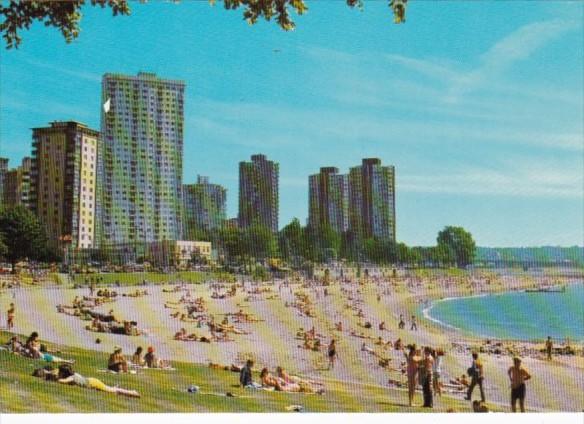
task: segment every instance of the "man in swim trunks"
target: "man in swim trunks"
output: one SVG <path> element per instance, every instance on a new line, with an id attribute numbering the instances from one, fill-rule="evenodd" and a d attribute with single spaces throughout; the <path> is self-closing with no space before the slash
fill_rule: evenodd
<path id="1" fill-rule="evenodd" d="M 525 381 L 529 380 L 531 376 L 525 368 L 521 364 L 521 359 L 518 357 L 514 357 L 513 360 L 514 365 L 508 369 L 508 374 L 511 384 L 511 406 L 512 412 L 516 412 L 516 404 L 518 399 L 519 401 L 521 412 L 525 412 L 525 408 L 524 404 L 526 393 L 526 388 Z"/>

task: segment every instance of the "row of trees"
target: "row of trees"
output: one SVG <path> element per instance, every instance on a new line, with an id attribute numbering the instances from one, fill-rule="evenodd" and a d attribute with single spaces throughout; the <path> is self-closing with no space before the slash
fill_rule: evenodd
<path id="1" fill-rule="evenodd" d="M 195 234 L 197 239 L 210 241 L 216 246 L 220 247 L 229 261 L 244 264 L 252 263 L 256 260 L 279 257 L 296 267 L 307 261 L 318 262 L 341 258 L 351 261 L 368 261 L 380 264 L 405 264 L 421 266 L 449 266 L 454 265 L 462 267 L 472 263 L 475 255 L 476 247 L 472 235 L 460 227 L 446 227 L 438 234 L 436 247 L 409 247 L 403 243 L 394 243 L 388 240 L 372 238 L 362 239 L 350 232 L 339 234 L 329 227 L 317 228 L 301 225 L 299 220 L 295 218 L 279 232 L 275 234 L 267 228 L 258 224 L 253 225 L 246 229 L 228 228 Z M 24 258 L 42 261 L 51 261 L 58 260 L 58 254 L 49 247 L 45 228 L 35 215 L 24 207 L 16 207 L 0 211 L 0 256 L 13 265 Z"/>
<path id="2" fill-rule="evenodd" d="M 59 261 L 59 257 L 58 252 L 50 248 L 46 232 L 45 227 L 33 213 L 25 207 L 17 206 L 17 207 L 4 209 L 0 211 L 0 256 L 12 264 L 12 270 L 15 271 L 15 266 L 18 261 L 26 259 L 49 262 Z"/>
<path id="3" fill-rule="evenodd" d="M 210 241 L 216 246 L 220 247 L 229 260 L 241 263 L 247 263 L 252 260 L 279 257 L 296 267 L 305 261 L 322 262 L 332 259 L 345 259 L 351 261 L 367 261 L 380 264 L 405 264 L 421 266 L 431 265 L 436 266 L 455 266 L 463 267 L 472 263 L 475 255 L 476 246 L 471 234 L 460 227 L 446 227 L 438 234 L 436 247 L 410 247 L 403 243 L 395 243 L 389 240 L 373 238 L 361 238 L 352 232 L 338 233 L 329 227 L 319 228 L 304 226 L 295 218 L 278 233 L 274 234 L 267 228 L 260 225 L 253 225 L 246 229 L 227 228 L 208 232 L 198 232 L 197 239 Z"/>

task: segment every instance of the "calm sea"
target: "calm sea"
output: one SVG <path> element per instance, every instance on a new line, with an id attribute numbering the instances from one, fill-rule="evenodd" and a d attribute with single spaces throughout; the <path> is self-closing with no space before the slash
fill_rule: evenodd
<path id="1" fill-rule="evenodd" d="M 500 339 L 539 340 L 545 339 L 548 335 L 557 340 L 568 338 L 574 341 L 584 341 L 584 283 L 567 285 L 565 293 L 537 293 L 513 292 L 491 295 L 439 300 L 423 311 L 427 318 L 446 326 L 454 328 L 473 336 L 491 337 Z"/>

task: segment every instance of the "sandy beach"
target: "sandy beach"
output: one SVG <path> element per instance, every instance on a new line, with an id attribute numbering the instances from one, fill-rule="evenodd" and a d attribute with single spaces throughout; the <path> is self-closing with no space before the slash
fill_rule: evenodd
<path id="1" fill-rule="evenodd" d="M 402 372 L 403 352 L 374 344 L 378 337 L 395 342 L 399 337 L 404 344 L 415 343 L 419 346 L 442 347 L 446 353 L 443 366 L 443 381 L 465 374 L 471 362 L 470 352 L 484 344 L 485 340 L 469 337 L 424 318 L 419 310 L 433 300 L 511 290 L 549 284 L 549 280 L 500 275 L 488 277 L 466 278 L 463 283 L 452 278 L 398 278 L 385 281 L 349 282 L 335 282 L 327 287 L 295 283 L 283 286 L 281 280 L 256 286 L 249 282 L 232 297 L 213 299 L 209 285 L 188 285 L 191 297 L 203 297 L 210 315 L 219 323 L 226 314 L 242 310 L 261 321 L 234 325 L 250 334 L 229 334 L 235 341 L 207 343 L 176 341 L 172 336 L 181 328 L 202 335 L 209 335 L 207 328 L 173 318 L 170 314 L 184 308 L 179 304 L 177 310 L 163 307 L 166 302 L 177 302 L 186 291 L 172 293 L 162 292 L 174 286 L 146 286 L 149 295 L 135 298 L 120 295 L 136 290 L 130 287 L 116 289 L 120 294 L 115 302 L 99 306 L 94 310 L 105 313 L 112 309 L 119 319 L 136 321 L 146 335 L 130 336 L 91 332 L 84 328 L 89 322 L 57 312 L 57 304 L 70 304 L 76 296 L 88 296 L 88 288 L 74 289 L 55 286 L 32 287 L 4 290 L 0 296 L 1 326 L 5 327 L 5 312 L 10 302 L 14 302 L 17 308 L 14 332 L 26 334 L 37 330 L 44 341 L 108 352 L 116 345 L 123 347 L 125 355 L 131 355 L 137 346 L 155 346 L 160 357 L 170 360 L 198 363 L 240 364 L 247 356 L 256 359 L 258 369 L 264 366 L 274 369 L 278 364 L 292 372 L 319 380 L 330 386 L 338 380 L 354 383 L 357 397 L 359 385 L 377 385 L 387 387 L 389 378 L 406 382 Z M 526 342 L 501 341 L 502 354 L 481 354 L 485 369 L 485 387 L 487 402 L 507 406 L 509 397 L 507 370 L 512 364 L 507 347 L 523 355 L 524 363 L 534 377 L 528 382 L 527 409 L 534 411 L 581 411 L 584 406 L 584 357 L 581 346 L 576 346 L 576 355 L 557 356 L 550 362 L 534 351 L 544 346 Z M 326 370 L 326 348 L 318 352 L 302 348 L 303 341 L 296 336 L 300 329 L 308 330 L 313 327 L 325 345 L 333 338 L 337 339 L 338 361 L 333 370 Z M 313 317 L 304 316 L 296 306 L 299 293 L 308 296 Z M 418 331 L 409 331 L 411 314 L 417 314 Z M 406 329 L 400 330 L 397 325 L 401 313 L 406 319 Z M 404 389 L 402 396 L 391 401 L 407 404 L 407 395 Z M 467 393 L 459 391 L 446 394 L 461 399 Z M 384 368 L 379 365 L 380 357 L 389 360 L 389 366 Z M 260 294 L 248 294 L 254 287 L 267 291 Z M 575 282 L 573 277 L 563 279 L 559 277 L 553 281 Z M 342 323 L 343 332 L 335 330 L 335 323 Z M 363 342 L 376 353 L 362 350 Z M 381 321 L 385 322 L 386 330 L 378 330 Z M 371 322 L 371 328 L 363 328 L 363 322 Z M 416 403 L 421 403 L 421 395 L 417 395 Z M 440 405 L 440 398 L 435 398 L 435 404 Z M 473 396 L 478 399 L 478 387 Z M 364 317 L 357 316 L 360 308 Z M 102 339 L 100 344 L 95 343 L 96 338 Z"/>

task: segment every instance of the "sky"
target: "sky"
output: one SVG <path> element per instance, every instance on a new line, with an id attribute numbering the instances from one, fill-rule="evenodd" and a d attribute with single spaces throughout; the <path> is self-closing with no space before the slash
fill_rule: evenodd
<path id="1" fill-rule="evenodd" d="M 377 157 L 396 168 L 397 239 L 410 245 L 434 245 L 437 233 L 446 225 L 464 226 L 481 246 L 584 245 L 584 3 L 555 1 L 442 2 L 410 1 L 405 24 L 395 25 L 386 1 L 365 1 L 364 11 L 350 9 L 341 1 L 309 2 L 308 14 L 295 17 L 297 30 L 285 33 L 273 23 L 260 22 L 252 27 L 242 20 L 242 11 L 225 11 L 219 2 L 214 8 L 205 2 L 168 2 L 132 3 L 132 16 L 113 18 L 108 10 L 85 7 L 79 39 L 68 45 L 57 30 L 36 23 L 24 35 L 21 48 L 0 53 L 0 155 L 9 158 L 13 167 L 31 152 L 31 129 L 55 120 L 77 120 L 99 130 L 101 78 L 105 72 L 135 74 L 141 70 L 186 82 L 183 183 L 194 182 L 199 173 L 228 188 L 228 217 L 237 215 L 238 163 L 259 152 L 280 163 L 280 228 L 296 216 L 304 223 L 308 213 L 308 177 L 324 166 L 337 166 L 343 173 L 366 157 Z"/>

